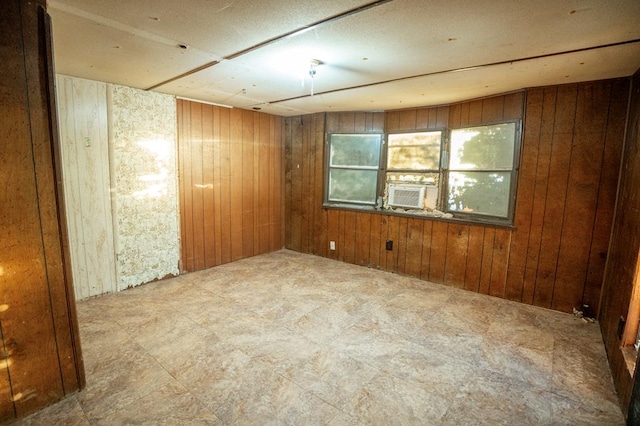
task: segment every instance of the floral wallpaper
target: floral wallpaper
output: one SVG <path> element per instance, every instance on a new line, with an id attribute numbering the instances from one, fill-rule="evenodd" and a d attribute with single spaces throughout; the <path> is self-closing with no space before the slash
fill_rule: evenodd
<path id="1" fill-rule="evenodd" d="M 118 283 L 118 291 L 170 275 L 178 275 L 179 247 L 179 230 L 177 188 L 176 135 L 176 108 L 173 96 L 113 85 L 109 85 L 108 92 L 110 116 L 111 172 Z"/>

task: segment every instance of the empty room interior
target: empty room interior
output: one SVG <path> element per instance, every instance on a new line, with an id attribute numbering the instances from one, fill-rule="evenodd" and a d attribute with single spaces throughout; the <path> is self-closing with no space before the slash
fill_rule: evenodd
<path id="1" fill-rule="evenodd" d="M 105 0 L 6 0 L 1 5 L 0 118 L 0 219 L 0 423 L 19 425 L 237 424 L 420 425 L 609 425 L 640 424 L 640 378 L 636 378 L 640 316 L 640 8 L 638 0 L 536 1 L 326 0 L 312 3 L 284 0 L 109 1 Z"/>

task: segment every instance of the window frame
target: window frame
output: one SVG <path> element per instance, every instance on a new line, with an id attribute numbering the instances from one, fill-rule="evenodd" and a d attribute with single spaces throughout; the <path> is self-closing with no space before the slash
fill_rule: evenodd
<path id="1" fill-rule="evenodd" d="M 517 200 L 517 191 L 522 148 L 523 126 L 523 119 L 518 118 L 464 126 L 414 129 L 388 132 L 325 132 L 325 157 L 324 165 L 325 175 L 324 198 L 323 207 L 375 211 L 391 215 L 398 215 L 428 219 L 434 219 L 455 221 L 473 224 L 482 224 L 500 226 L 513 227 Z M 465 212 L 448 209 L 448 194 L 450 169 L 451 137 L 453 131 L 477 127 L 487 127 L 514 122 L 515 128 L 512 170 L 506 172 L 511 174 L 508 201 L 508 212 L 506 217 L 492 215 L 484 213 Z M 369 203 L 329 200 L 329 186 L 331 154 L 331 139 L 334 135 L 378 135 L 380 139 L 380 151 L 376 189 L 377 198 L 375 203 Z M 418 173 L 435 173 L 439 174 L 437 186 L 438 191 L 437 208 L 444 216 L 425 214 L 425 209 L 406 210 L 384 206 L 385 190 L 387 183 L 387 174 L 396 172 Z M 440 132 L 441 136 L 439 169 L 432 171 L 417 171 L 401 169 L 388 169 L 389 136 L 397 134 L 418 133 L 431 133 Z M 477 171 L 484 172 L 489 171 L 483 169 Z"/>
<path id="2" fill-rule="evenodd" d="M 381 189 L 386 190 L 388 182 L 388 173 L 439 174 L 438 183 L 435 185 L 438 189 L 438 199 L 437 204 L 441 206 L 442 200 L 441 198 L 442 194 L 441 188 L 442 180 L 442 168 L 443 156 L 445 152 L 445 145 L 447 137 L 447 128 L 433 128 L 431 129 L 421 129 L 397 131 L 385 133 L 384 166 L 380 178 Z M 389 152 L 389 137 L 393 135 L 428 133 L 436 133 L 440 133 L 440 148 L 437 169 L 391 169 L 388 164 Z M 386 211 L 393 211 L 390 206 L 379 206 Z M 423 183 L 415 183 L 407 181 L 407 185 L 427 185 Z M 414 216 L 419 216 L 415 213 L 407 212 L 407 214 Z M 425 209 L 414 209 L 417 211 L 422 211 Z"/>
<path id="3" fill-rule="evenodd" d="M 443 189 L 440 199 L 444 211 L 453 214 L 454 217 L 473 222 L 512 225 L 514 221 L 518 179 L 519 164 L 522 141 L 522 119 L 512 119 L 466 126 L 452 127 L 448 129 L 448 135 L 445 166 L 447 166 L 442 168 L 445 175 L 444 181 L 446 185 Z M 508 199 L 508 211 L 505 217 L 481 213 L 466 212 L 448 209 L 448 198 L 449 180 L 451 172 L 463 172 L 466 170 L 458 169 L 452 170 L 449 168 L 451 160 L 451 136 L 453 131 L 481 127 L 487 127 L 514 123 L 514 143 L 512 167 L 509 172 L 511 175 Z M 498 170 L 482 169 L 480 170 L 467 170 L 465 171 L 489 172 L 493 171 L 500 172 L 504 172 L 504 170 Z"/>
<path id="4" fill-rule="evenodd" d="M 421 130 L 416 130 L 393 132 L 385 133 L 385 143 L 386 147 L 385 152 L 384 170 L 385 174 L 390 172 L 393 173 L 413 173 L 418 174 L 437 173 L 441 173 L 442 167 L 443 151 L 446 133 L 446 129 L 431 129 L 425 130 L 419 129 Z M 390 146 L 389 137 L 394 135 L 417 134 L 422 133 L 440 133 L 440 146 L 438 162 L 438 169 L 391 169 L 388 164 L 389 156 L 388 154 Z M 384 182 L 388 181 L 385 177 Z"/>
<path id="5" fill-rule="evenodd" d="M 380 173 L 383 167 L 383 159 L 386 152 L 384 148 L 385 144 L 384 132 L 356 132 L 352 133 L 346 132 L 331 132 L 325 134 L 326 157 L 325 164 L 325 172 L 324 207 L 333 207 L 348 206 L 354 208 L 375 208 L 379 207 L 380 193 Z M 359 136 L 366 137 L 377 136 L 379 140 L 378 155 L 378 163 L 377 167 L 339 166 L 332 166 L 331 162 L 332 146 L 332 140 L 334 136 L 346 136 L 355 137 Z M 338 200 L 330 198 L 331 172 L 332 169 L 347 170 L 376 170 L 375 189 L 376 199 L 371 203 L 358 201 Z"/>

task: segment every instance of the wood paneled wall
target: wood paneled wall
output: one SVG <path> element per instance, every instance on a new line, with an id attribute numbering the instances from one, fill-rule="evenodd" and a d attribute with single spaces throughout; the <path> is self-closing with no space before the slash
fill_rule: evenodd
<path id="1" fill-rule="evenodd" d="M 628 406 L 632 389 L 632 379 L 620 350 L 620 342 L 617 331 L 619 319 L 627 317 L 640 249 L 640 71 L 633 77 L 630 109 L 623 157 L 622 172 L 610 252 L 604 282 L 600 324 L 603 335 L 613 377 L 623 408 Z M 624 112 L 616 110 L 616 114 Z"/>
<path id="2" fill-rule="evenodd" d="M 84 373 L 79 344 L 65 224 L 59 149 L 56 138 L 57 134 L 50 35 L 44 1 L 10 0 L 3 2 L 0 18 L 0 112 L 0 134 L 3 142 L 0 156 L 0 221 L 3 233 L 0 245 L 0 421 L 14 417 L 21 417 L 59 400 L 84 385 Z"/>
<path id="3" fill-rule="evenodd" d="M 281 249 L 284 245 L 284 157 L 283 118 L 253 111 L 223 108 L 184 100 L 177 100 L 180 210 L 181 222 L 181 271 L 188 272 L 199 270 L 260 254 Z"/>
<path id="4" fill-rule="evenodd" d="M 286 118 L 285 124 L 286 157 L 286 248 L 408 275 L 485 294 L 567 312 L 586 303 L 597 309 L 613 211 L 628 89 L 627 80 L 613 80 L 536 89 L 443 107 L 372 113 L 329 113 Z M 483 124 L 522 118 L 524 127 L 514 228 L 495 227 L 426 218 L 418 218 L 377 213 L 323 208 L 325 132 L 403 131 Z M 389 239 L 394 241 L 394 251 L 386 251 L 384 242 Z M 336 241 L 336 251 L 328 250 L 329 241 Z"/>
<path id="5" fill-rule="evenodd" d="M 65 172 L 64 183 L 74 284 L 76 300 L 80 300 L 90 297 L 117 291 L 116 280 L 116 259 L 114 249 L 114 240 L 110 185 L 106 90 L 106 83 L 85 80 L 63 76 L 57 76 L 57 92 L 63 169 Z"/>

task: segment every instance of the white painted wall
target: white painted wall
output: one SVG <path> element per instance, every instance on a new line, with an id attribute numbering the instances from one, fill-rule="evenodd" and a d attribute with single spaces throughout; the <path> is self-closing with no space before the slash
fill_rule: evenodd
<path id="1" fill-rule="evenodd" d="M 58 75 L 56 80 L 65 194 L 74 285 L 77 300 L 106 293 L 118 291 L 178 273 L 179 249 L 179 231 L 177 185 L 176 105 L 174 97 L 115 85 Z"/>
<path id="2" fill-rule="evenodd" d="M 57 100 L 63 171 L 64 187 L 75 296 L 78 300 L 93 296 L 116 291 L 115 261 L 110 190 L 109 158 L 106 93 L 106 84 L 63 76 L 57 76 Z"/>

